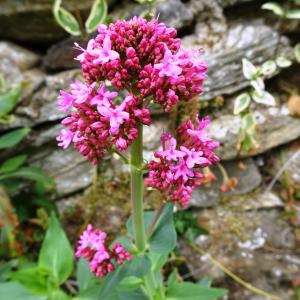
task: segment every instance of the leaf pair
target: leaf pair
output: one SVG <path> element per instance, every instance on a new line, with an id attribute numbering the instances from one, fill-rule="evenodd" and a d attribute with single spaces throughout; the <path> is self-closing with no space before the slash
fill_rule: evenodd
<path id="1" fill-rule="evenodd" d="M 53 7 L 53 12 L 55 19 L 59 25 L 69 33 L 74 36 L 78 36 L 82 34 L 80 26 L 78 22 L 74 16 L 68 11 L 61 6 L 62 0 L 55 0 Z M 90 33 L 96 30 L 98 25 L 104 22 L 107 15 L 107 5 L 106 0 L 95 0 L 92 6 L 90 14 L 88 18 L 85 23 L 85 32 Z"/>

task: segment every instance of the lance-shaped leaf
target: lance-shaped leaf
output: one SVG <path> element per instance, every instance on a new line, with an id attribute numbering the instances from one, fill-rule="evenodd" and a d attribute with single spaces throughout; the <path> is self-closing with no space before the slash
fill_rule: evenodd
<path id="1" fill-rule="evenodd" d="M 27 156 L 23 154 L 24 155 L 19 155 L 12 158 L 8 159 L 3 163 L 0 166 L 0 174 L 2 173 L 6 173 L 15 171 L 16 170 L 24 164 L 27 158 Z"/>
<path id="2" fill-rule="evenodd" d="M 3 116 L 9 114 L 15 107 L 20 97 L 21 93 L 21 86 L 15 86 L 0 94 L 0 116 Z"/>
<path id="3" fill-rule="evenodd" d="M 6 149 L 12 147 L 16 145 L 27 136 L 30 131 L 30 128 L 20 128 L 22 129 L 18 129 L 3 135 L 0 138 L 0 149 Z"/>
<path id="4" fill-rule="evenodd" d="M 61 7 L 61 0 L 55 0 L 53 7 L 53 12 L 55 19 L 59 25 L 69 33 L 72 35 L 77 36 L 81 34 L 80 27 L 75 17 L 69 12 L 65 9 Z"/>
<path id="5" fill-rule="evenodd" d="M 38 264 L 39 267 L 48 270 L 50 277 L 52 283 L 57 287 L 63 283 L 72 273 L 73 269 L 73 251 L 69 241 L 68 240 L 65 233 L 62 228 L 54 213 L 52 213 L 51 216 L 48 230 L 47 231 L 45 239 L 44 239 L 39 257 Z"/>
<path id="6" fill-rule="evenodd" d="M 105 21 L 107 14 L 107 5 L 106 0 L 95 0 L 92 6 L 90 14 L 85 24 L 86 30 L 89 34 L 90 33 L 94 32 L 97 28 L 97 26 Z"/>

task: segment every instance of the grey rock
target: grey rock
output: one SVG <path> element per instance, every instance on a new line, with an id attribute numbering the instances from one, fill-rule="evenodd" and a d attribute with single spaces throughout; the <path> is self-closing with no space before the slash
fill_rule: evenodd
<path id="1" fill-rule="evenodd" d="M 0 37 L 35 43 L 46 43 L 59 40 L 68 35 L 63 29 L 56 24 L 52 12 L 53 0 L 45 0 L 41 1 L 37 0 L 1 0 L 0 21 L 1 25 L 0 32 Z M 87 15 L 93 1 L 91 0 L 85 1 L 78 1 L 78 7 L 84 17 Z M 64 8 L 74 13 L 75 7 L 73 1 L 69 0 L 63 2 Z"/>
<path id="2" fill-rule="evenodd" d="M 38 55 L 33 52 L 28 50 L 13 43 L 4 41 L 0 41 L 0 60 L 4 59 L 8 59 L 9 60 L 22 71 L 30 69 L 34 67 L 39 62 L 40 58 Z"/>
<path id="3" fill-rule="evenodd" d="M 58 110 L 57 105 L 57 98 L 61 89 L 67 89 L 71 81 L 79 77 L 81 72 L 79 69 L 61 72 L 54 75 L 43 76 L 43 75 L 35 77 L 38 80 L 34 83 L 40 87 L 34 94 L 23 99 L 15 111 L 15 119 L 10 123 L 4 126 L 3 129 L 12 128 L 20 126 L 34 126 L 46 122 L 59 120 L 66 116 L 66 114 Z"/>
<path id="4" fill-rule="evenodd" d="M 261 183 L 262 178 L 255 163 L 253 159 L 248 159 L 241 161 L 236 161 L 221 163 L 227 172 L 229 177 L 236 177 L 238 181 L 237 186 L 232 190 L 225 192 L 225 193 L 220 191 L 220 188 L 223 182 L 223 177 L 220 171 L 217 167 L 212 168 L 212 171 L 218 179 L 209 187 L 202 186 L 196 189 L 193 194 L 191 201 L 190 206 L 201 207 L 209 207 L 217 205 L 221 197 L 229 197 L 235 195 L 240 195 L 245 194 L 251 192 L 257 188 Z"/>
<path id="5" fill-rule="evenodd" d="M 283 144 L 287 143 L 296 139 L 300 136 L 300 119 L 298 118 L 291 117 L 285 105 L 281 106 L 268 108 L 258 108 L 254 113 L 257 121 L 258 141 L 259 146 L 250 153 L 238 153 L 236 146 L 238 142 L 238 129 L 240 128 L 241 120 L 239 116 L 229 115 L 222 115 L 212 121 L 209 131 L 213 137 L 221 142 L 221 146 L 217 150 L 218 155 L 224 160 L 228 160 L 240 157 L 250 156 L 259 154 Z"/>
<path id="6" fill-rule="evenodd" d="M 254 0 L 217 0 L 222 7 L 228 7 L 233 6 L 237 4 L 240 4 L 253 1 Z"/>
<path id="7" fill-rule="evenodd" d="M 208 73 L 208 77 L 205 82 L 204 87 L 204 93 L 200 96 L 201 100 L 210 100 L 220 95 L 229 95 L 249 86 L 249 81 L 245 79 L 242 73 L 242 66 L 241 64 L 242 58 L 246 57 L 255 64 L 260 65 L 269 59 L 273 58 L 277 50 L 277 55 L 282 55 L 288 57 L 292 57 L 292 51 L 287 38 L 281 36 L 269 26 L 264 25 L 262 20 L 246 21 L 237 21 L 229 25 L 227 32 L 223 34 L 223 38 L 219 38 L 221 31 L 216 30 L 216 39 L 207 41 L 202 37 L 207 35 L 207 28 L 200 23 L 196 35 L 189 36 L 183 39 L 183 43 L 186 47 L 195 48 L 203 47 L 206 53 L 204 56 L 209 68 Z"/>
<path id="8" fill-rule="evenodd" d="M 194 17 L 194 14 L 190 6 L 183 2 L 179 0 L 170 0 L 168 1 L 158 2 L 155 6 L 156 10 L 156 14 L 159 15 L 159 21 L 164 23 L 171 27 L 174 27 L 178 29 L 192 25 Z M 139 16 L 148 9 L 148 5 L 141 5 L 137 3 L 131 3 L 126 3 L 122 6 L 118 6 L 112 13 L 112 14 L 116 19 L 120 18 L 124 18 L 128 19 L 134 16 Z"/>
<path id="9" fill-rule="evenodd" d="M 274 176 L 280 173 L 282 174 L 278 179 L 282 182 L 284 178 L 282 170 L 288 174 L 289 178 L 293 183 L 298 184 L 300 183 L 300 151 L 299 146 L 296 141 L 295 144 L 288 145 L 284 147 L 273 153 L 272 157 L 269 157 L 269 161 L 267 164 L 266 169 Z M 286 166 L 283 168 L 284 164 Z"/>
<path id="10" fill-rule="evenodd" d="M 39 147 L 36 152 L 31 154 L 29 161 L 33 166 L 43 169 L 49 176 L 53 177 L 56 185 L 57 193 L 57 197 L 59 198 L 82 190 L 90 185 L 92 181 L 92 166 L 86 159 L 72 148 L 70 148 L 64 151 L 58 148 Z"/>
<path id="11" fill-rule="evenodd" d="M 187 264 L 190 270 L 190 275 L 196 279 L 200 279 L 204 276 L 211 276 L 220 286 L 225 287 L 229 284 L 227 278 L 223 272 L 209 260 L 210 255 L 217 261 L 225 266 L 231 271 L 241 277 L 247 282 L 263 290 L 287 300 L 292 298 L 293 293 L 292 280 L 300 270 L 299 257 L 297 253 L 295 239 L 292 229 L 286 221 L 282 219 L 281 214 L 282 212 L 276 208 L 265 210 L 244 211 L 237 207 L 228 206 L 221 206 L 215 209 L 201 210 L 193 215 L 199 220 L 199 224 L 210 232 L 208 236 L 200 235 L 196 241 L 202 251 L 201 255 L 182 241 L 179 245 L 180 253 L 186 258 Z M 229 299 L 254 299 L 252 293 L 246 293 L 245 289 L 237 285 L 235 289 L 230 288 Z M 281 288 L 284 283 L 284 290 Z"/>

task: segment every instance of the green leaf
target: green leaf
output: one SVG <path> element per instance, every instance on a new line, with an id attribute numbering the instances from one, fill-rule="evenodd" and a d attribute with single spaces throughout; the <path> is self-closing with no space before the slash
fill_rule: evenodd
<path id="1" fill-rule="evenodd" d="M 53 290 L 55 291 L 51 291 L 47 299 L 48 300 L 71 300 L 71 298 L 64 292 L 60 290 Z"/>
<path id="2" fill-rule="evenodd" d="M 49 271 L 51 280 L 55 286 L 59 286 L 61 284 L 72 274 L 73 268 L 73 251 L 71 246 L 67 238 L 65 233 L 61 227 L 54 213 L 52 213 L 51 216 L 49 226 L 44 240 L 42 246 L 39 257 L 38 262 L 39 267 L 45 269 Z"/>
<path id="3" fill-rule="evenodd" d="M 270 60 L 266 61 L 262 66 L 261 69 L 263 74 L 267 76 L 274 74 L 277 68 L 276 64 L 274 60 Z"/>
<path id="4" fill-rule="evenodd" d="M 34 293 L 42 294 L 46 294 L 47 292 L 47 279 L 48 273 L 45 271 L 37 267 L 33 267 L 33 268 L 22 269 L 18 271 L 11 274 L 11 278 L 15 281 L 17 281 L 29 290 Z"/>
<path id="5" fill-rule="evenodd" d="M 0 175 L 0 180 L 4 180 L 14 178 L 22 178 L 31 180 L 42 183 L 44 187 L 44 188 L 49 190 L 53 188 L 54 186 L 53 180 L 48 176 L 41 170 L 37 168 L 31 167 L 23 167 L 13 172 L 7 173 Z"/>
<path id="6" fill-rule="evenodd" d="M 177 235 L 174 224 L 173 217 L 173 210 L 174 204 L 167 204 L 164 208 L 162 213 L 149 239 L 150 246 L 150 250 L 162 254 L 169 253 L 176 247 Z"/>
<path id="7" fill-rule="evenodd" d="M 265 91 L 259 93 L 256 91 L 254 91 L 254 93 L 252 95 L 253 100 L 257 103 L 262 104 L 269 106 L 275 106 L 276 104 L 276 102 L 273 96 L 269 93 Z"/>
<path id="8" fill-rule="evenodd" d="M 12 158 L 8 159 L 4 162 L 4 163 L 0 165 L 0 173 L 6 173 L 14 171 L 24 164 L 27 158 L 27 156 L 25 155 L 19 155 Z"/>
<path id="9" fill-rule="evenodd" d="M 256 78 L 258 74 L 258 69 L 248 60 L 244 58 L 242 60 L 242 65 L 243 73 L 246 79 L 251 80 Z"/>
<path id="10" fill-rule="evenodd" d="M 107 275 L 104 281 L 103 286 L 98 297 L 99 300 L 103 300 L 107 298 L 114 290 L 125 277 L 130 276 L 142 277 L 148 272 L 151 267 L 151 264 L 149 260 L 146 256 L 136 256 L 129 262 L 124 263 L 123 265 L 118 267 L 115 271 Z"/>
<path id="11" fill-rule="evenodd" d="M 223 296 L 227 293 L 227 290 L 223 289 L 211 288 L 207 288 L 200 286 L 202 285 L 194 284 L 189 282 L 185 282 L 183 283 L 176 283 L 168 287 L 167 291 L 167 295 L 166 299 L 169 300 L 214 300 L 218 299 Z"/>
<path id="12" fill-rule="evenodd" d="M 106 18 L 107 14 L 107 5 L 106 0 L 95 0 L 92 6 L 90 14 L 85 24 L 86 30 L 89 34 L 90 33 L 94 32 L 99 24 L 104 22 Z"/>
<path id="13" fill-rule="evenodd" d="M 197 282 L 197 284 L 201 286 L 202 287 L 206 288 L 210 288 L 212 283 L 212 278 L 210 277 L 203 277 L 202 279 Z"/>
<path id="14" fill-rule="evenodd" d="M 288 19 L 300 19 L 300 9 L 294 9 L 287 11 L 287 12 L 285 16 Z"/>
<path id="15" fill-rule="evenodd" d="M 287 57 L 280 56 L 276 58 L 276 64 L 281 68 L 286 68 L 291 66 L 292 65 L 292 61 L 286 58 Z"/>
<path id="16" fill-rule="evenodd" d="M 174 204 L 167 204 L 164 208 L 162 213 L 154 228 L 149 240 L 150 251 L 162 254 L 169 253 L 175 248 L 176 244 L 177 236 L 174 224 L 173 217 L 173 210 Z M 155 216 L 155 212 L 151 211 L 152 212 L 144 212 L 144 221 L 146 230 L 149 229 Z M 133 231 L 132 218 L 130 217 L 127 223 L 127 229 L 129 234 L 133 237 Z"/>
<path id="17" fill-rule="evenodd" d="M 119 295 L 119 300 L 147 300 L 149 299 L 141 289 L 138 289 L 138 290 L 127 292 L 120 292 Z"/>
<path id="18" fill-rule="evenodd" d="M 22 129 L 18 129 L 5 134 L 0 137 L 0 149 L 5 149 L 10 148 L 16 145 L 27 136 L 30 131 L 30 128 L 20 128 Z"/>
<path id="19" fill-rule="evenodd" d="M 151 225 L 152 221 L 155 216 L 155 212 L 153 211 L 148 211 L 144 212 L 144 219 L 145 229 L 148 230 Z M 131 215 L 130 218 L 128 220 L 126 225 L 128 233 L 131 237 L 134 237 L 133 221 Z"/>
<path id="20" fill-rule="evenodd" d="M 32 293 L 23 287 L 23 286 L 16 282 L 6 282 L 4 283 L 0 283 L 0 300 L 46 300 L 47 296 L 45 295 L 37 295 Z"/>
<path id="21" fill-rule="evenodd" d="M 250 82 L 251 86 L 259 93 L 263 92 L 265 89 L 265 85 L 263 79 L 260 77 L 256 78 L 258 79 L 252 80 Z"/>
<path id="22" fill-rule="evenodd" d="M 284 16 L 284 11 L 282 7 L 278 4 L 273 2 L 269 2 L 267 3 L 266 3 L 262 5 L 262 9 L 269 10 L 273 12 L 275 14 L 279 16 Z"/>
<path id="23" fill-rule="evenodd" d="M 76 36 L 81 35 L 80 27 L 75 17 L 69 12 L 63 8 L 61 6 L 61 0 L 55 0 L 53 7 L 53 12 L 55 19 L 59 25 L 72 35 Z"/>
<path id="24" fill-rule="evenodd" d="M 83 258 L 81 257 L 78 262 L 77 265 L 76 276 L 78 284 L 79 290 L 81 292 L 91 288 L 91 287 L 95 286 L 96 283 L 100 280 L 96 278 L 94 274 L 90 272 L 89 265 L 87 261 Z"/>
<path id="25" fill-rule="evenodd" d="M 167 261 L 169 256 L 167 253 L 161 254 L 156 253 L 152 252 L 150 252 L 148 256 L 150 258 L 152 267 L 151 268 L 153 272 L 159 272 L 164 265 Z"/>
<path id="26" fill-rule="evenodd" d="M 124 291 L 132 291 L 137 289 L 143 284 L 143 280 L 142 279 L 135 276 L 127 276 L 129 277 L 125 277 L 120 283 L 117 289 L 117 290 Z"/>
<path id="27" fill-rule="evenodd" d="M 299 64 L 300 62 L 300 43 L 299 43 L 295 45 L 294 50 L 294 54 L 296 59 Z"/>
<path id="28" fill-rule="evenodd" d="M 15 86 L 4 92 L 5 93 L 0 94 L 0 116 L 6 115 L 10 113 L 15 107 L 21 95 L 21 86 Z"/>
<path id="29" fill-rule="evenodd" d="M 234 114 L 238 114 L 245 110 L 249 106 L 251 99 L 249 94 L 248 93 L 244 93 L 242 94 L 241 94 L 235 99 L 234 104 Z"/>

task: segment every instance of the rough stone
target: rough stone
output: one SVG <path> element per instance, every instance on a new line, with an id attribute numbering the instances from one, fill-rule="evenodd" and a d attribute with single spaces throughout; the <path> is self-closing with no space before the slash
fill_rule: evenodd
<path id="1" fill-rule="evenodd" d="M 69 85 L 71 81 L 80 76 L 80 72 L 79 68 L 74 70 L 66 71 L 58 73 L 54 75 L 43 76 L 41 75 L 36 77 L 37 80 L 40 87 L 34 94 L 23 99 L 16 109 L 15 114 L 15 119 L 7 125 L 1 127 L 1 129 L 13 128 L 20 126 L 34 126 L 43 123 L 51 121 L 56 121 L 61 119 L 66 115 L 58 110 L 56 104 L 60 89 L 66 89 Z M 39 81 L 43 78 L 42 82 Z"/>
<path id="2" fill-rule="evenodd" d="M 53 0 L 13 0 L 15 1 L 7 0 L 1 1 L 0 20 L 1 25 L 0 32 L 0 37 L 8 39 L 36 43 L 46 43 L 59 40 L 68 35 L 63 29 L 56 24 L 52 12 Z M 88 0 L 86 1 L 78 1 L 78 7 L 85 17 L 90 9 L 93 0 Z M 62 2 L 66 9 L 74 13 L 75 7 L 73 1 L 67 0 Z"/>
<path id="3" fill-rule="evenodd" d="M 229 197 L 235 195 L 240 195 L 245 194 L 251 192 L 255 189 L 260 185 L 262 179 L 257 167 L 253 159 L 248 159 L 244 160 L 221 163 L 227 172 L 229 177 L 235 177 L 238 179 L 238 183 L 234 190 L 229 191 L 225 193 L 221 192 L 220 189 L 223 181 L 223 177 L 221 171 L 216 167 L 212 168 L 212 171 L 218 179 L 209 187 L 202 186 L 196 189 L 193 194 L 191 201 L 191 206 L 200 207 L 209 207 L 217 205 L 221 197 Z"/>
<path id="4" fill-rule="evenodd" d="M 240 157 L 250 156 L 259 154 L 278 146 L 287 143 L 296 139 L 300 136 L 300 119 L 298 118 L 291 117 L 288 110 L 285 105 L 267 108 L 263 107 L 257 108 L 254 112 L 257 121 L 258 141 L 259 146 L 250 153 L 239 153 L 236 146 L 238 142 L 238 130 L 241 124 L 241 120 L 239 116 L 229 115 L 227 114 L 221 115 L 213 121 L 209 130 L 212 136 L 221 142 L 221 146 L 217 150 L 218 155 L 224 160 L 228 160 Z"/>
<path id="5" fill-rule="evenodd" d="M 229 280 L 225 280 L 225 274 L 209 260 L 209 255 L 225 266 L 231 271 L 241 277 L 247 282 L 259 288 L 288 300 L 293 295 L 292 280 L 299 274 L 300 268 L 300 258 L 296 251 L 295 239 L 292 227 L 285 221 L 281 218 L 281 211 L 275 208 L 266 210 L 241 211 L 239 207 L 219 207 L 213 210 L 203 210 L 195 213 L 195 217 L 199 220 L 199 225 L 209 231 L 209 236 L 202 235 L 198 237 L 197 242 L 203 252 L 199 254 L 184 242 L 180 243 L 180 253 L 185 257 L 191 273 L 184 276 L 193 276 L 196 280 L 205 276 L 211 276 L 215 282 L 221 282 L 222 287 L 230 287 L 229 297 L 231 299 L 238 299 L 253 300 L 254 295 L 237 284 Z"/>
<path id="6" fill-rule="evenodd" d="M 71 148 L 64 151 L 62 149 L 45 147 L 44 148 L 38 147 L 36 153 L 32 154 L 29 160 L 32 165 L 42 169 L 50 176 L 53 177 L 56 185 L 57 193 L 57 197 L 60 198 L 78 191 L 82 190 L 90 185 L 92 181 L 92 176 L 91 172 L 92 168 L 90 163 L 81 155 Z"/>
<path id="7" fill-rule="evenodd" d="M 292 144 L 284 147 L 273 153 L 273 154 L 269 159 L 267 166 L 267 170 L 274 176 L 276 176 L 282 168 L 285 163 L 284 171 L 288 174 L 290 180 L 297 185 L 300 184 L 300 154 L 299 141 L 297 141 Z M 281 182 L 284 178 L 284 176 L 281 176 L 278 178 Z"/>
<path id="8" fill-rule="evenodd" d="M 4 41 L 0 41 L 0 60 L 4 59 L 8 59 L 16 66 L 22 71 L 30 69 L 34 67 L 39 62 L 40 58 L 38 55 L 33 52 L 28 50 L 13 43 Z"/>
<path id="9" fill-rule="evenodd" d="M 275 30 L 268 26 L 264 25 L 262 20 L 257 20 L 251 21 L 247 20 L 246 22 L 241 21 L 230 24 L 227 32 L 223 34 L 223 38 L 211 43 L 211 41 L 206 41 L 203 35 L 207 37 L 207 28 L 200 23 L 198 32 L 194 35 L 185 37 L 182 42 L 186 47 L 195 48 L 203 47 L 205 52 L 204 57 L 209 67 L 208 74 L 204 87 L 204 93 L 200 96 L 201 100 L 209 100 L 213 99 L 217 96 L 224 95 L 229 95 L 249 86 L 249 81 L 245 79 L 242 73 L 242 66 L 241 64 L 242 58 L 246 57 L 255 64 L 260 65 L 266 61 L 274 57 L 275 52 L 279 55 L 290 57 L 292 56 L 292 50 L 287 39 L 279 35 Z"/>

